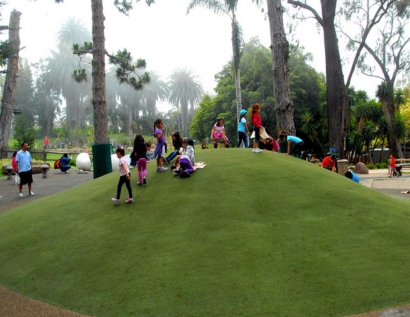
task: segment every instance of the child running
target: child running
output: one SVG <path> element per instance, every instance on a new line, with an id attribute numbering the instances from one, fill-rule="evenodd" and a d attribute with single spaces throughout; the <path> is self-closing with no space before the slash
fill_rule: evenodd
<path id="1" fill-rule="evenodd" d="M 262 122 L 261 118 L 259 114 L 260 110 L 260 103 L 256 103 L 252 105 L 251 114 L 251 122 L 254 126 L 255 135 L 252 152 L 255 153 L 261 153 L 262 151 L 259 147 L 260 129 L 262 126 Z"/>
<path id="2" fill-rule="evenodd" d="M 155 136 L 157 140 L 156 149 L 155 147 L 155 152 L 157 163 L 157 172 L 164 172 L 168 169 L 164 167 L 162 165 L 162 160 L 165 156 L 164 145 L 165 147 L 165 138 L 164 134 L 165 130 L 163 127 L 163 123 L 162 119 L 157 119 L 154 123 L 155 132 Z"/>
<path id="3" fill-rule="evenodd" d="M 121 147 L 116 149 L 116 153 L 118 158 L 119 158 L 119 167 L 120 177 L 117 188 L 117 193 L 116 197 L 112 198 L 112 202 L 119 203 L 120 199 L 122 185 L 125 183 L 128 190 L 129 196 L 125 201 L 126 204 L 132 203 L 134 201 L 132 197 L 132 190 L 130 184 L 130 180 L 131 176 L 129 171 L 127 159 L 125 157 L 125 152 L 124 148 Z"/>
<path id="4" fill-rule="evenodd" d="M 138 180 L 137 185 L 141 186 L 142 185 L 146 185 L 147 172 L 146 168 L 147 164 L 146 152 L 147 154 L 146 146 L 144 142 L 144 139 L 141 134 L 137 134 L 135 138 L 133 154 L 137 163 L 138 175 Z"/>

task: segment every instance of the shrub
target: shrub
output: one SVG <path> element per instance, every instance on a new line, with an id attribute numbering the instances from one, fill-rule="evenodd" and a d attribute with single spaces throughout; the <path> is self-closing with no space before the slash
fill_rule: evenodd
<path id="1" fill-rule="evenodd" d="M 377 169 L 377 166 L 375 164 L 371 163 L 367 165 L 367 168 L 370 169 Z"/>

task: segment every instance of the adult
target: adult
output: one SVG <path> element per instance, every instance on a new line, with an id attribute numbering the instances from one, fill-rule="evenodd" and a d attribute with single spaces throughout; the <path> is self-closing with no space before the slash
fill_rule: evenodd
<path id="1" fill-rule="evenodd" d="M 67 153 L 64 153 L 60 160 L 60 170 L 65 173 L 67 173 L 67 171 L 72 167 L 69 164 L 70 160 L 71 162 L 71 158 L 70 156 L 69 158 Z"/>
<path id="2" fill-rule="evenodd" d="M 182 139 L 179 132 L 178 131 L 174 131 L 172 135 L 172 144 L 174 148 L 174 152 L 173 150 L 165 159 L 165 163 L 168 164 L 179 154 L 179 150 L 181 149 L 182 145 Z"/>
<path id="3" fill-rule="evenodd" d="M 336 172 L 336 157 L 333 153 L 331 156 L 326 156 L 323 160 L 322 164 L 322 168 L 324 168 L 333 171 L 331 172 Z"/>
<path id="4" fill-rule="evenodd" d="M 244 147 L 247 148 L 248 148 L 248 140 L 249 130 L 246 122 L 246 118 L 247 110 L 243 109 L 240 112 L 240 116 L 238 124 L 238 142 L 237 147 L 239 148 L 243 140 Z"/>
<path id="5" fill-rule="evenodd" d="M 347 171 L 345 174 L 346 177 L 354 181 L 355 182 L 360 183 L 360 179 L 358 175 L 355 173 L 351 171 Z"/>
<path id="6" fill-rule="evenodd" d="M 32 186 L 33 181 L 32 174 L 32 158 L 30 152 L 27 150 L 29 146 L 27 142 L 23 142 L 21 146 L 21 150 L 17 152 L 16 159 L 17 167 L 20 179 L 19 190 L 19 197 L 23 197 L 22 189 L 24 185 L 28 184 L 29 195 L 33 197 Z"/>
<path id="7" fill-rule="evenodd" d="M 226 137 L 224 127 L 224 119 L 223 117 L 219 117 L 213 127 L 211 134 L 211 139 L 223 139 L 223 142 L 226 148 L 230 147 Z M 214 148 L 217 148 L 218 144 L 218 141 L 214 141 Z"/>
<path id="8" fill-rule="evenodd" d="M 46 135 L 43 142 L 44 148 L 45 149 L 49 149 L 49 140 L 47 136 Z"/>

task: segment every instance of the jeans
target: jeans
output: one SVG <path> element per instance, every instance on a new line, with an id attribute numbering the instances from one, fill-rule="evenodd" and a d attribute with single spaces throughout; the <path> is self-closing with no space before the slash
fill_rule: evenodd
<path id="1" fill-rule="evenodd" d="M 248 140 L 247 136 L 245 132 L 238 131 L 238 142 L 237 146 L 239 149 L 241 142 L 242 140 L 244 143 L 245 148 L 248 148 Z"/>
<path id="2" fill-rule="evenodd" d="M 176 150 L 172 152 L 166 157 L 166 159 L 168 162 L 168 163 L 170 162 L 178 155 L 179 151 L 177 150 Z"/>

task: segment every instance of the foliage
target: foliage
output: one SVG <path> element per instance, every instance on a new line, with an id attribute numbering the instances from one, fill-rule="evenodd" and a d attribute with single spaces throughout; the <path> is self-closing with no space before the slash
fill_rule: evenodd
<path id="1" fill-rule="evenodd" d="M 263 126 L 268 128 L 272 132 L 276 131 L 276 123 L 275 106 L 273 96 L 272 61 L 270 49 L 262 46 L 257 38 L 252 38 L 244 47 L 240 65 L 242 93 L 243 104 L 248 111 L 248 125 L 250 108 L 252 104 L 257 102 L 261 104 L 261 115 L 263 122 Z M 312 56 L 303 54 L 303 50 L 292 47 L 289 60 L 291 92 L 295 108 L 295 122 L 297 130 L 301 130 L 303 123 L 302 114 L 309 111 L 312 117 L 311 124 L 317 125 L 317 137 L 321 140 L 326 136 L 325 123 L 325 114 L 323 107 L 325 96 L 325 88 L 323 78 L 311 67 L 306 64 Z M 230 140 L 235 142 L 237 138 L 236 122 L 233 118 L 236 112 L 234 75 L 232 71 L 231 63 L 227 63 L 215 77 L 218 82 L 216 89 L 217 96 L 204 95 L 190 128 L 192 136 L 199 140 L 203 139 L 208 136 L 217 117 L 221 113 L 228 113 L 225 117 L 225 130 Z"/>

